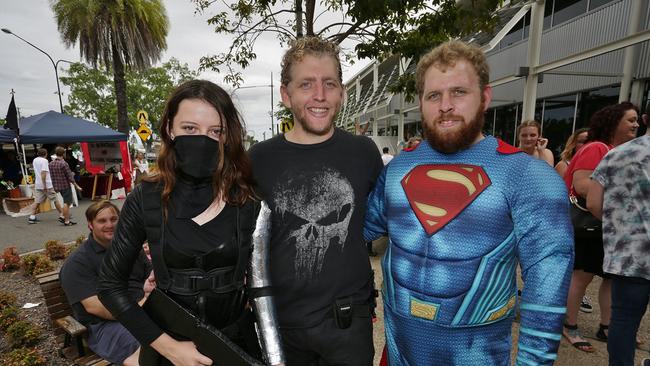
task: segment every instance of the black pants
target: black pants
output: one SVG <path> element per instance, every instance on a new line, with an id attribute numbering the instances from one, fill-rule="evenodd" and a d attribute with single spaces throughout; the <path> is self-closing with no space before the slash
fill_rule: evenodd
<path id="1" fill-rule="evenodd" d="M 372 322 L 370 317 L 355 317 L 348 329 L 339 329 L 333 318 L 327 318 L 320 324 L 311 328 L 297 329 L 280 329 L 282 337 L 287 366 L 372 366 L 374 354 Z"/>

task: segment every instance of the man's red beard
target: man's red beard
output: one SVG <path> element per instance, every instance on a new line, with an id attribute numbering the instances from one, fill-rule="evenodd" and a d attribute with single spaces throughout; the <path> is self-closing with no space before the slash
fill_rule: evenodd
<path id="1" fill-rule="evenodd" d="M 478 108 L 477 112 L 468 125 L 463 117 L 452 114 L 444 114 L 439 117 L 435 121 L 429 122 L 423 120 L 422 125 L 425 138 L 434 149 L 440 152 L 449 154 L 454 153 L 467 148 L 473 144 L 483 129 L 484 123 L 484 113 L 482 108 Z M 440 122 L 447 119 L 461 120 L 462 124 L 461 128 L 451 131 L 442 132 L 442 128 L 434 126 L 439 126 Z"/>

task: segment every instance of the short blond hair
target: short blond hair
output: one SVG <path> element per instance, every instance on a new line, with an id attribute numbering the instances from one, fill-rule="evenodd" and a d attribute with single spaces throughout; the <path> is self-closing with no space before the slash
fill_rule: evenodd
<path id="1" fill-rule="evenodd" d="M 516 132 L 516 133 L 518 137 L 520 133 L 523 128 L 529 127 L 533 127 L 537 129 L 537 133 L 541 138 L 541 125 L 538 121 L 534 120 L 525 120 L 518 126 Z"/>
<path id="2" fill-rule="evenodd" d="M 305 56 L 309 55 L 318 57 L 329 56 L 333 58 L 337 67 L 338 81 L 342 83 L 342 70 L 339 55 L 340 49 L 338 45 L 332 42 L 324 40 L 318 37 L 302 37 L 291 42 L 291 47 L 285 53 L 282 59 L 281 66 L 281 84 L 287 86 L 291 80 L 290 72 L 292 67 L 295 62 L 299 62 L 303 60 Z"/>
<path id="3" fill-rule="evenodd" d="M 478 47 L 459 41 L 449 41 L 438 46 L 422 57 L 418 63 L 415 76 L 416 80 L 416 87 L 419 97 L 422 97 L 424 90 L 424 78 L 427 71 L 433 66 L 444 71 L 449 67 L 454 67 L 459 60 L 465 60 L 473 66 L 479 79 L 479 86 L 482 91 L 489 82 L 489 66 L 485 54 Z"/>

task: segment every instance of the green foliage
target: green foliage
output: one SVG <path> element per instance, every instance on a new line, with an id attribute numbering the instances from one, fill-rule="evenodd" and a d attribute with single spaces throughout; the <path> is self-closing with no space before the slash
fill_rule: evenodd
<path id="1" fill-rule="evenodd" d="M 492 16 L 493 12 L 504 0 L 289 0 L 234 0 L 218 2 L 207 0 L 193 0 L 197 12 L 205 12 L 212 6 L 219 7 L 218 12 L 207 21 L 217 34 L 234 37 L 230 47 L 221 54 L 201 57 L 201 69 L 209 69 L 224 73 L 224 81 L 236 87 L 242 82 L 242 74 L 237 68 L 245 69 L 257 56 L 255 49 L 256 41 L 264 34 L 275 36 L 284 47 L 292 40 L 304 36 L 318 36 L 339 44 L 345 42 L 354 46 L 354 52 L 344 46 L 343 59 L 350 60 L 355 57 L 382 59 L 394 54 L 401 54 L 404 58 L 417 57 L 445 40 L 483 30 L 490 31 L 496 24 L 498 18 Z M 330 24 L 322 19 L 333 19 Z"/>
<path id="2" fill-rule="evenodd" d="M 8 307 L 13 306 L 16 304 L 16 297 L 13 293 L 7 292 L 9 291 L 0 290 L 0 310 L 2 310 Z"/>
<path id="3" fill-rule="evenodd" d="M 19 319 L 18 314 L 18 308 L 12 305 L 4 308 L 0 312 L 0 330 L 6 330 L 12 325 Z"/>
<path id="4" fill-rule="evenodd" d="M 51 271 L 55 268 L 51 260 L 45 256 L 37 254 L 28 254 L 21 257 L 21 263 L 23 270 L 26 275 L 33 276 Z"/>
<path id="5" fill-rule="evenodd" d="M 46 359 L 39 353 L 37 349 L 31 349 L 22 347 L 13 350 L 5 354 L 1 359 L 4 366 L 46 366 Z"/>
<path id="6" fill-rule="evenodd" d="M 277 109 L 274 114 L 274 115 L 278 121 L 292 120 L 293 119 L 293 115 L 290 109 L 285 106 L 282 102 L 279 102 L 277 106 L 276 105 Z"/>
<path id="7" fill-rule="evenodd" d="M 144 70 L 130 69 L 126 74 L 126 92 L 129 103 L 127 109 L 128 122 L 130 127 L 137 128 L 139 124 L 136 114 L 140 109 L 147 111 L 154 130 L 157 129 L 166 99 L 170 94 L 174 87 L 183 82 L 198 77 L 198 72 L 189 69 L 188 64 L 182 64 L 176 59 L 172 58 L 158 67 L 154 67 Z M 92 68 L 80 63 L 74 63 L 67 71 L 67 76 L 61 76 L 61 82 L 70 87 L 69 104 L 64 107 L 65 112 L 74 116 L 91 120 L 112 128 L 116 128 L 117 110 L 115 103 L 116 95 L 110 72 L 104 68 Z"/>
<path id="8" fill-rule="evenodd" d="M 29 321 L 23 320 L 16 321 L 6 329 L 7 335 L 14 347 L 28 346 L 32 346 L 36 344 L 39 340 L 42 334 L 42 330 Z"/>
<path id="9" fill-rule="evenodd" d="M 113 71 L 113 79 L 116 91 L 117 127 L 120 132 L 128 133 L 127 93 L 125 79 L 125 70 L 132 67 L 141 70 L 145 69 L 159 60 L 162 51 L 167 48 L 166 40 L 169 24 L 162 0 L 130 0 L 114 1 L 92 0 L 83 1 L 73 0 L 52 0 L 51 5 L 62 39 L 68 47 L 73 46 L 78 42 L 81 56 L 94 66 L 101 64 L 109 66 Z"/>
<path id="10" fill-rule="evenodd" d="M 16 247 L 12 246 L 4 249 L 2 254 L 3 262 L 0 266 L 0 270 L 5 271 L 11 271 L 15 270 L 19 268 L 20 261 L 20 257 L 17 251 Z"/>
<path id="11" fill-rule="evenodd" d="M 56 240 L 49 240 L 44 244 L 46 256 L 50 259 L 55 260 L 63 259 L 67 256 L 66 248 L 63 244 Z"/>

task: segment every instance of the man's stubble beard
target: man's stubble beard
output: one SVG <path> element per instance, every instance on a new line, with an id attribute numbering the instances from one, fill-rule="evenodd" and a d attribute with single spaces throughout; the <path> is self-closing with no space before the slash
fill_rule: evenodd
<path id="1" fill-rule="evenodd" d="M 314 128 L 307 122 L 304 114 L 299 114 L 301 115 L 294 114 L 294 118 L 295 122 L 301 126 L 302 130 L 310 134 L 321 136 L 328 134 L 334 127 L 336 118 L 341 109 L 339 107 L 337 111 L 334 115 L 328 125 L 327 125 L 321 129 Z"/>
<path id="2" fill-rule="evenodd" d="M 481 133 L 484 125 L 484 113 L 481 105 L 468 125 L 465 123 L 465 119 L 460 116 L 449 114 L 443 115 L 434 121 L 428 122 L 423 120 L 423 126 L 424 136 L 430 145 L 436 150 L 443 153 L 449 154 L 458 152 L 467 148 L 473 144 Z M 432 127 L 438 125 L 440 121 L 449 118 L 462 118 L 463 122 L 461 128 L 452 132 L 442 133 L 440 128 Z"/>

